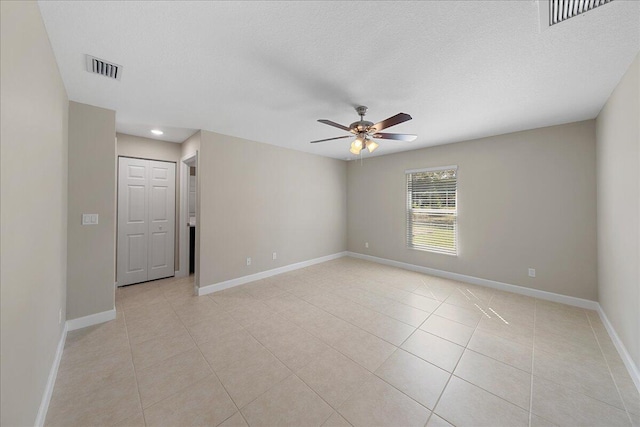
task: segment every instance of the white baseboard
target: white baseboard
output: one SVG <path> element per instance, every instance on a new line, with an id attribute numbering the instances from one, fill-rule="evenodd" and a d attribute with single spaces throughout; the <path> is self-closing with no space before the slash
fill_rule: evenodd
<path id="1" fill-rule="evenodd" d="M 66 321 L 67 330 L 71 331 L 94 325 L 106 322 L 112 320 L 116 318 L 116 311 L 115 307 L 111 310 L 110 310 L 79 318 L 68 320 Z"/>
<path id="2" fill-rule="evenodd" d="M 598 308 L 598 313 L 610 337 L 629 373 L 638 391 L 640 391 L 640 371 L 634 362 L 623 343 L 617 334 L 600 304 Z"/>
<path id="3" fill-rule="evenodd" d="M 347 255 L 352 257 L 410 270 L 435 276 L 500 290 L 560 303 L 593 310 L 597 310 L 599 306 L 598 302 L 590 300 L 558 294 L 549 292 L 495 281 L 431 268 L 372 256 L 353 252 L 347 252 Z"/>
<path id="4" fill-rule="evenodd" d="M 205 286 L 198 288 L 198 295 L 200 296 L 212 293 L 244 284 L 276 275 L 332 260 L 346 256 L 348 252 L 341 252 L 317 258 L 297 263 L 291 264 L 281 267 L 229 280 Z"/>
<path id="5" fill-rule="evenodd" d="M 178 270 L 175 270 L 175 274 L 174 272 L 176 278 L 183 277 L 184 277 L 188 276 L 187 271 L 186 269 L 182 269 Z"/>
<path id="6" fill-rule="evenodd" d="M 48 378 L 34 426 L 39 427 L 44 425 L 50 402 L 53 392 L 57 376 L 58 370 L 61 360 L 68 332 L 82 328 L 94 325 L 112 320 L 116 318 L 116 311 L 114 306 L 114 309 L 92 315 L 65 321 L 64 328 L 58 344 L 55 356 Z"/>
<path id="7" fill-rule="evenodd" d="M 54 388 L 58 370 L 64 349 L 68 328 L 66 321 L 59 341 L 54 359 L 50 371 L 35 422 L 35 427 L 40 427 L 44 425 L 47 413 Z"/>

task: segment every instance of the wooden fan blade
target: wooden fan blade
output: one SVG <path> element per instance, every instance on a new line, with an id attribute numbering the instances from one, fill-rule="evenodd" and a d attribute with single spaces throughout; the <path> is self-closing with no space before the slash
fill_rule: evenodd
<path id="1" fill-rule="evenodd" d="M 344 130 L 348 132 L 351 132 L 351 129 L 347 127 L 329 120 L 325 119 L 319 119 L 318 122 L 328 125 Z"/>
<path id="2" fill-rule="evenodd" d="M 375 129 L 376 133 L 384 129 L 394 126 L 412 119 L 411 115 L 404 113 L 398 113 L 397 115 L 393 116 L 382 121 L 372 126 L 372 129 Z"/>
<path id="3" fill-rule="evenodd" d="M 407 134 L 380 133 L 377 133 L 372 135 L 373 138 L 377 139 L 381 139 L 394 140 L 410 142 L 415 140 L 417 137 L 417 135 Z"/>
<path id="4" fill-rule="evenodd" d="M 309 143 L 315 143 L 328 141 L 340 139 L 349 138 L 353 138 L 353 135 L 349 135 L 345 136 L 337 137 L 325 139 L 312 141 Z"/>

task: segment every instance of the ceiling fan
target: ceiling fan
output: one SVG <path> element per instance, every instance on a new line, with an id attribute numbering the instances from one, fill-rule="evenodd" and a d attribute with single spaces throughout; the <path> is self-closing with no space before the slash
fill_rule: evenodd
<path id="1" fill-rule="evenodd" d="M 410 142 L 416 139 L 417 135 L 406 134 L 380 133 L 381 130 L 394 126 L 412 119 L 411 115 L 404 113 L 400 113 L 375 124 L 369 121 L 365 121 L 364 117 L 368 109 L 366 106 L 358 106 L 356 109 L 357 114 L 360 115 L 360 120 L 353 123 L 348 127 L 339 124 L 329 120 L 323 119 L 317 120 L 321 123 L 335 127 L 351 133 L 352 135 L 331 138 L 313 141 L 310 143 L 316 143 L 352 137 L 355 134 L 356 138 L 351 145 L 350 152 L 354 154 L 360 154 L 361 150 L 366 147 L 371 154 L 379 145 L 372 139 L 384 139 Z"/>

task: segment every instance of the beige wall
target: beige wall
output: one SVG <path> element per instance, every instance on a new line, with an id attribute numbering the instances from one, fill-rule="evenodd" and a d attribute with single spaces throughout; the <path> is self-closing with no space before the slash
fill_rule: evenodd
<path id="1" fill-rule="evenodd" d="M 117 133 L 117 152 L 118 156 L 134 157 L 155 160 L 174 162 L 179 162 L 181 158 L 182 148 L 181 144 L 163 141 L 119 133 Z"/>
<path id="2" fill-rule="evenodd" d="M 456 273 L 592 300 L 597 299 L 596 272 L 596 254 L 595 125 L 594 120 L 526 131 L 372 158 L 348 163 L 348 247 L 351 251 Z M 408 249 L 406 245 L 406 169 L 458 165 L 458 228 L 459 256 L 450 256 Z M 528 267 L 536 268 L 537 278 L 528 278 Z M 369 249 L 365 249 L 365 242 L 369 242 Z"/>
<path id="3" fill-rule="evenodd" d="M 200 202 L 198 223 L 200 228 L 200 285 L 204 286 L 247 275 L 343 251 L 346 249 L 346 162 L 205 131 L 202 131 L 198 170 Z M 252 266 L 246 266 L 246 257 L 252 257 Z M 272 260 L 272 252 L 277 252 L 278 260 Z"/>
<path id="4" fill-rule="evenodd" d="M 0 424 L 4 426 L 33 425 L 35 421 L 63 327 L 59 320 L 59 311 L 65 320 L 65 306 L 67 229 L 67 148 L 68 100 L 36 2 L 4 2 L 0 4 L 1 28 L 1 81 L 0 85 L 1 171 L 0 357 L 1 362 L 0 383 Z"/>
<path id="5" fill-rule="evenodd" d="M 115 111 L 105 109 L 74 102 L 69 102 L 68 188 L 69 200 L 68 210 L 67 311 L 67 319 L 73 319 L 114 309 L 115 257 L 115 221 L 116 173 Z M 99 225 L 81 225 L 81 217 L 83 213 L 99 213 Z"/>
<path id="6" fill-rule="evenodd" d="M 179 207 L 180 195 L 180 160 L 182 156 L 182 148 L 181 144 L 163 141 L 119 133 L 117 133 L 117 155 L 122 156 L 173 162 L 176 164 L 176 191 L 175 216 L 176 222 L 175 245 L 174 253 L 175 259 L 174 264 L 175 270 L 179 270 L 179 234 L 180 228 L 179 215 L 180 211 Z"/>
<path id="7" fill-rule="evenodd" d="M 635 59 L 600 113 L 596 121 L 597 137 L 598 237 L 598 274 L 599 296 L 601 306 L 636 364 L 640 368 L 640 142 L 640 54 Z"/>
<path id="8" fill-rule="evenodd" d="M 196 153 L 200 148 L 201 134 L 200 130 L 186 140 L 181 144 L 182 153 L 182 157 Z"/>

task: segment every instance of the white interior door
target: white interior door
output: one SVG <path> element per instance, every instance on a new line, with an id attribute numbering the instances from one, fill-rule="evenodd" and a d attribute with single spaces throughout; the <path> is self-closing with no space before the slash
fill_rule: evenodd
<path id="1" fill-rule="evenodd" d="M 120 286 L 157 279 L 174 275 L 175 203 L 175 163 L 119 157 L 118 210 L 117 280 Z"/>
<path id="2" fill-rule="evenodd" d="M 149 161 L 150 167 L 149 218 L 149 235 L 148 280 L 172 276 L 175 274 L 174 264 L 175 232 L 175 163 L 155 161 Z"/>
<path id="3" fill-rule="evenodd" d="M 119 286 L 146 281 L 148 264 L 148 195 L 149 161 L 119 157 L 118 211 L 117 280 Z"/>

